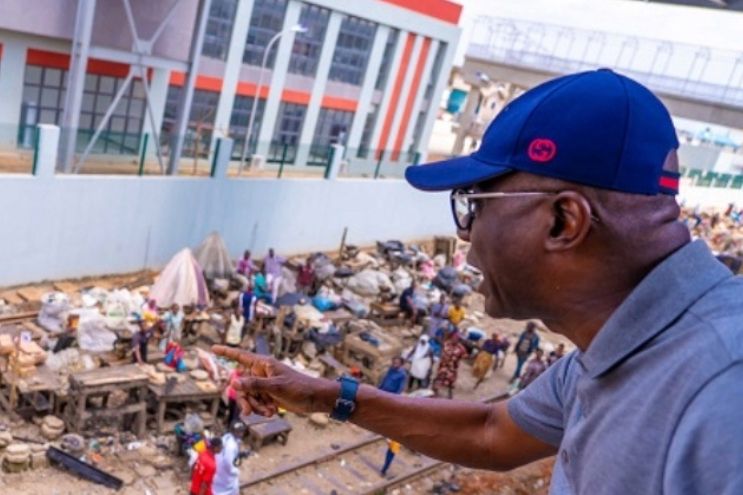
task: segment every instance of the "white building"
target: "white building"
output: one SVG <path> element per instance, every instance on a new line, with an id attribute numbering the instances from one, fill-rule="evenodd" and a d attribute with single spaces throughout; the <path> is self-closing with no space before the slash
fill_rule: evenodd
<path id="1" fill-rule="evenodd" d="M 208 156 L 217 136 L 230 136 L 235 140 L 234 159 L 240 157 L 261 73 L 261 64 L 269 39 L 282 32 L 267 58 L 248 155 L 257 154 L 275 160 L 283 153 L 287 161 L 301 167 L 325 162 L 330 143 L 345 144 L 348 158 L 371 161 L 400 162 L 400 170 L 424 153 L 460 35 L 458 24 L 462 6 L 447 0 L 312 0 L 157 0 L 3 0 L 0 7 L 0 148 L 32 147 L 35 126 L 43 122 L 62 126 L 61 146 L 70 146 L 69 136 L 75 137 L 78 154 L 85 149 L 100 126 L 100 135 L 88 151 L 97 154 L 140 155 L 147 134 L 151 140 L 148 153 L 156 152 L 151 139 L 157 136 L 165 152 L 182 147 L 184 156 Z M 171 160 L 170 173 L 176 173 L 179 160 Z M 118 92 L 122 93 L 117 105 L 108 111 Z M 179 122 L 179 108 L 190 108 Z M 300 24 L 307 32 L 291 31 Z"/>

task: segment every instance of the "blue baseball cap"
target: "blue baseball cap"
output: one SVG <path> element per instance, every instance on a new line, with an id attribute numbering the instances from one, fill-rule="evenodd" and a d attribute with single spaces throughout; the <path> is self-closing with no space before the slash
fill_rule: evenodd
<path id="1" fill-rule="evenodd" d="M 406 180 L 416 188 L 427 191 L 437 191 L 464 188 L 515 171 L 520 171 L 604 189 L 650 195 L 661 193 L 673 195 L 678 193 L 679 175 L 676 170 L 663 170 L 671 152 L 678 148 L 676 132 L 667 109 L 651 91 L 632 79 L 607 69 L 601 69 L 556 78 L 531 89 L 507 105 L 490 124 L 477 151 L 469 155 L 420 166 L 409 166 L 405 173 Z"/>

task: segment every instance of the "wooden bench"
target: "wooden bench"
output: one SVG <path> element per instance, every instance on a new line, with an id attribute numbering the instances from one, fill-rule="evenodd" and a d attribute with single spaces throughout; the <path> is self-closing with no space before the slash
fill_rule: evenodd
<path id="1" fill-rule="evenodd" d="M 277 439 L 282 445 L 286 445 L 289 434 L 292 429 L 291 423 L 281 418 L 274 418 L 267 421 L 255 423 L 248 426 L 248 441 L 252 450 L 257 450 L 264 445 Z"/>

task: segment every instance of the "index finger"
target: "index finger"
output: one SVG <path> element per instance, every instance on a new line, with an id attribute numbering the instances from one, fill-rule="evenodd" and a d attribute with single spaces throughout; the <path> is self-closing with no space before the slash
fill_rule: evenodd
<path id="1" fill-rule="evenodd" d="M 211 349 L 216 354 L 238 362 L 248 368 L 252 367 L 254 364 L 262 362 L 263 358 L 250 352 L 228 346 L 218 345 L 214 345 Z"/>

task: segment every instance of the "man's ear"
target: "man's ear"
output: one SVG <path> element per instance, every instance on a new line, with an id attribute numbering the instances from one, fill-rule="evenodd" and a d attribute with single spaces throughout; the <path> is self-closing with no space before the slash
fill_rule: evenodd
<path id="1" fill-rule="evenodd" d="M 587 200 L 579 193 L 572 191 L 564 191 L 555 195 L 552 202 L 553 214 L 552 223 L 545 244 L 546 249 L 550 251 L 560 251 L 575 248 L 583 242 L 591 227 L 591 207 Z"/>

